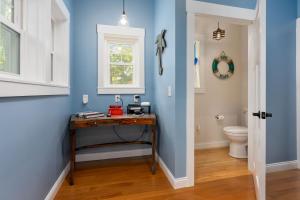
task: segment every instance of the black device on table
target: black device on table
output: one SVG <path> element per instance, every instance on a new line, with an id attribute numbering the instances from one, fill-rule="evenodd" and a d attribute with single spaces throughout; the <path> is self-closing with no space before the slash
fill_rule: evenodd
<path id="1" fill-rule="evenodd" d="M 133 114 L 137 115 L 150 114 L 151 112 L 151 108 L 150 104 L 149 106 L 143 106 L 140 104 L 128 104 L 127 109 L 127 114 Z"/>

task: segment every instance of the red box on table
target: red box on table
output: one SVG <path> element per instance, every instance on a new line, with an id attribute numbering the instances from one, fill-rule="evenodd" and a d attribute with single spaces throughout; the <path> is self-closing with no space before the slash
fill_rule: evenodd
<path id="1" fill-rule="evenodd" d="M 117 115 L 123 115 L 123 109 L 121 105 L 110 105 L 108 110 L 108 114 L 112 115 L 110 116 Z"/>

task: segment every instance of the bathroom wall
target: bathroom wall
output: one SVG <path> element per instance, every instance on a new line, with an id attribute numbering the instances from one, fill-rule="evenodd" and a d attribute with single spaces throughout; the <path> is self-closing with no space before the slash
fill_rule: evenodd
<path id="1" fill-rule="evenodd" d="M 217 27 L 218 20 L 214 18 L 207 18 L 199 17 L 197 20 L 197 26 L 196 31 L 197 35 L 197 39 L 200 39 L 200 45 L 202 45 L 202 50 L 200 60 L 202 59 L 202 67 L 206 68 L 204 69 L 205 88 L 206 92 L 196 94 L 195 101 L 195 109 L 196 143 L 196 148 L 204 148 L 227 145 L 228 144 L 226 138 L 223 133 L 223 126 L 241 125 L 245 125 L 244 119 L 242 120 L 244 108 L 247 108 L 247 46 L 248 42 L 247 35 L 247 28 L 237 25 L 230 24 L 220 21 L 221 28 L 226 30 L 226 38 L 220 41 L 216 41 L 212 40 L 212 33 Z M 223 49 L 227 55 L 233 59 L 235 66 L 235 73 L 229 80 L 221 80 L 215 77 L 212 72 L 211 65 L 214 58 L 220 55 Z M 225 119 L 221 121 L 216 121 L 215 116 L 219 114 L 224 115 Z M 228 68 L 225 64 L 224 68 Z"/>

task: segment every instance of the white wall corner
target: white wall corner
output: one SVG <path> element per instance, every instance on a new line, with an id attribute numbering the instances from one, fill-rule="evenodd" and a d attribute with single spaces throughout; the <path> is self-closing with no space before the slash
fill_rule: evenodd
<path id="1" fill-rule="evenodd" d="M 69 162 L 58 178 L 47 195 L 44 200 L 54 200 L 56 195 L 58 192 L 60 188 L 68 174 L 70 169 L 70 164 Z"/>
<path id="2" fill-rule="evenodd" d="M 164 173 L 170 183 L 174 189 L 178 189 L 183 188 L 190 187 L 190 182 L 188 178 L 188 177 L 175 178 L 174 176 L 162 159 L 158 156 L 157 155 L 158 162 L 160 167 Z"/>
<path id="3" fill-rule="evenodd" d="M 297 126 L 297 152 L 298 168 L 300 168 L 300 57 L 298 56 L 300 53 L 300 18 L 297 18 L 296 25 L 296 105 L 297 103 L 296 108 L 297 114 L 296 119 L 297 123 L 296 128 Z"/>
<path id="4" fill-rule="evenodd" d="M 297 169 L 298 166 L 296 165 L 298 164 L 297 160 L 293 161 L 281 162 L 277 163 L 267 164 L 266 172 L 269 173 L 284 171 L 295 169 Z"/>

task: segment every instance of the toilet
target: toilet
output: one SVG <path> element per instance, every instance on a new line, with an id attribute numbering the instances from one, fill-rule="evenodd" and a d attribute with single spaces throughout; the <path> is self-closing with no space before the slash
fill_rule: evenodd
<path id="1" fill-rule="evenodd" d="M 223 129 L 225 134 L 229 140 L 230 144 L 230 148 L 229 153 L 230 156 L 236 158 L 247 158 L 248 156 L 247 147 L 248 149 L 248 128 L 243 126 L 228 126 Z M 247 126 L 247 121 L 248 115 L 247 117 L 247 112 L 244 112 L 245 122 Z"/>

